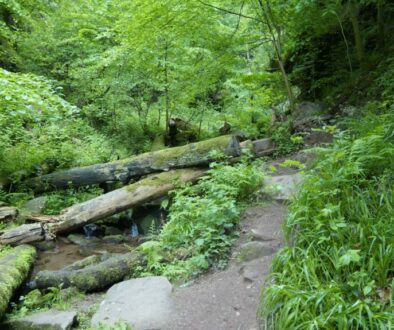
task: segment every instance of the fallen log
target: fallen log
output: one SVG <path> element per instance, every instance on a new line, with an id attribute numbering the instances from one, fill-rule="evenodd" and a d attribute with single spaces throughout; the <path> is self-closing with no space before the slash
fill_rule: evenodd
<path id="1" fill-rule="evenodd" d="M 0 231 L 0 244 L 4 244 L 16 245 L 29 242 L 36 242 L 56 237 L 57 234 L 71 231 L 85 225 L 137 206 L 144 204 L 166 195 L 170 191 L 174 189 L 178 184 L 195 181 L 205 173 L 205 169 L 181 169 L 152 175 L 140 181 L 100 196 L 88 201 L 78 204 L 72 206 L 63 210 L 59 216 L 50 216 L 50 222 L 46 221 L 49 218 L 44 216 L 41 222 L 32 224 L 28 224 L 7 230 Z M 39 221 L 39 217 L 35 216 L 35 221 Z"/>
<path id="2" fill-rule="evenodd" d="M 56 172 L 46 175 L 31 179 L 25 182 L 27 186 L 38 192 L 49 191 L 55 189 L 63 189 L 71 186 L 78 187 L 109 182 L 119 181 L 125 184 L 133 178 L 152 173 L 181 168 L 205 165 L 214 160 L 211 151 L 218 151 L 223 152 L 230 157 L 236 157 L 241 154 L 241 150 L 238 139 L 235 136 L 227 135 L 183 146 L 146 153 L 122 160 L 112 162 L 103 164 L 99 164 Z"/>
<path id="3" fill-rule="evenodd" d="M 35 258 L 36 254 L 35 248 L 27 245 L 22 245 L 8 251 L 2 253 L 0 257 L 0 318 L 3 316 L 14 293 L 26 279 Z"/>
<path id="4" fill-rule="evenodd" d="M 132 270 L 143 260 L 143 255 L 137 252 L 131 252 L 125 254 L 113 256 L 101 262 L 97 259 L 93 260 L 91 256 L 85 263 L 83 260 L 78 262 L 59 271 L 42 271 L 37 273 L 32 286 L 43 290 L 50 287 L 59 287 L 61 284 L 63 289 L 72 286 L 83 292 L 90 292 L 99 291 L 121 281 L 131 275 Z M 84 264 L 87 264 L 84 268 Z"/>

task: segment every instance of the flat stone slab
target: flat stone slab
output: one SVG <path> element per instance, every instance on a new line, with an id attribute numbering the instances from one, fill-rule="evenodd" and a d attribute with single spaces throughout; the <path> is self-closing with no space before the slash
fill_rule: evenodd
<path id="1" fill-rule="evenodd" d="M 78 313 L 71 311 L 56 311 L 52 310 L 31 315 L 10 321 L 4 325 L 5 329 L 14 330 L 70 330 L 76 319 Z M 3 325 L 1 325 L 1 329 L 3 329 Z"/>
<path id="2" fill-rule="evenodd" d="M 267 186 L 272 188 L 274 191 L 274 198 L 278 201 L 286 201 L 290 200 L 293 196 L 299 189 L 303 182 L 303 177 L 298 173 L 295 174 L 267 177 L 265 182 Z"/>
<path id="3" fill-rule="evenodd" d="M 100 323 L 104 325 L 112 326 L 117 322 L 122 321 L 129 325 L 134 330 L 158 330 L 164 328 L 168 323 L 174 311 L 174 305 L 172 297 L 172 284 L 164 277 L 147 277 L 145 278 L 133 279 L 116 284 L 109 289 L 104 300 L 100 305 L 99 309 L 93 317 L 92 322 L 92 326 L 98 326 Z"/>

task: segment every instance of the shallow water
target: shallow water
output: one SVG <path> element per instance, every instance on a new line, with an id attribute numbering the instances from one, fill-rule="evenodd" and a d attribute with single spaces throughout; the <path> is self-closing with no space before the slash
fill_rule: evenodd
<path id="1" fill-rule="evenodd" d="M 38 256 L 33 269 L 33 276 L 38 272 L 44 270 L 59 270 L 77 261 L 85 258 L 91 255 L 100 255 L 108 253 L 127 253 L 138 244 L 136 240 L 132 240 L 126 243 L 118 244 L 110 244 L 103 242 L 92 243 L 86 246 L 82 246 L 71 243 L 66 243 L 61 239 L 56 241 L 56 246 L 54 249 L 47 251 L 38 251 Z"/>

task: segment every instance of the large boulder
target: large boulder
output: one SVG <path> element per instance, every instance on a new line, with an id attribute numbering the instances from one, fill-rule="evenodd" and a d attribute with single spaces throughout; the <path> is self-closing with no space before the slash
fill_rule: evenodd
<path id="1" fill-rule="evenodd" d="M 77 313 L 72 311 L 59 311 L 51 310 L 53 311 L 48 311 L 34 314 L 20 318 L 9 321 L 3 325 L 1 325 L 1 329 L 14 330 L 70 330 L 75 321 L 77 317 Z"/>
<path id="2" fill-rule="evenodd" d="M 33 215 L 41 215 L 43 210 L 44 210 L 46 202 L 47 202 L 48 198 L 47 196 L 41 196 L 36 198 L 35 198 L 26 202 L 23 207 L 27 212 Z"/>
<path id="3" fill-rule="evenodd" d="M 10 222 L 16 219 L 18 215 L 18 211 L 16 208 L 12 207 L 4 206 L 5 207 L 0 207 L 0 222 Z"/>
<path id="4" fill-rule="evenodd" d="M 165 327 L 170 319 L 174 309 L 173 301 L 171 296 L 172 290 L 172 286 L 168 280 L 164 277 L 148 277 L 125 281 L 115 285 L 109 289 L 104 300 L 101 304 L 97 313 L 93 316 L 92 325 L 97 326 L 101 323 L 104 325 L 113 326 L 117 321 L 122 321 L 129 325 L 133 330 L 144 330 L 161 329 Z"/>

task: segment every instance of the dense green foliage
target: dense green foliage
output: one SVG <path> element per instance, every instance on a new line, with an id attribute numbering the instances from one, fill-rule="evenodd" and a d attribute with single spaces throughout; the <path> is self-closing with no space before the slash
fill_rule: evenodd
<path id="1" fill-rule="evenodd" d="M 84 165 L 111 160 L 111 148 L 110 141 L 91 127 L 81 118 L 78 108 L 68 103 L 58 95 L 47 79 L 30 74 L 17 74 L 0 69 L 0 129 L 2 133 L 0 137 L 0 183 L 12 174 L 15 181 L 33 174 L 38 175 L 47 173 L 57 168 Z"/>
<path id="2" fill-rule="evenodd" d="M 147 267 L 143 269 L 143 273 L 154 274 L 162 274 L 172 278 L 186 278 L 203 270 L 215 265 L 221 267 L 225 267 L 232 242 L 237 233 L 237 226 L 242 208 L 242 203 L 250 198 L 255 190 L 260 187 L 263 177 L 259 163 L 250 164 L 246 162 L 235 166 L 215 164 L 209 172 L 210 176 L 204 177 L 196 186 L 188 186 L 175 191 L 173 197 L 174 201 L 169 210 L 169 219 L 156 239 L 143 244 L 140 249 L 148 254 L 147 261 Z"/>
<path id="3" fill-rule="evenodd" d="M 65 168 L 103 162 L 151 150 L 153 144 L 169 131 L 169 119 L 179 117 L 191 126 L 195 140 L 216 136 L 225 121 L 231 124 L 230 132 L 242 132 L 246 138 L 272 137 L 277 145 L 275 156 L 283 155 L 302 148 L 309 132 L 295 132 L 297 102 L 318 101 L 325 103 L 337 134 L 333 147 L 322 151 L 314 168 L 307 176 L 303 190 L 293 203 L 285 227 L 289 245 L 275 258 L 272 280 L 263 291 L 261 316 L 268 327 L 276 329 L 388 329 L 393 327 L 393 202 L 394 134 L 392 130 L 394 91 L 394 4 L 387 0 L 222 0 L 158 1 L 136 0 L 0 0 L 0 200 L 18 206 L 33 193 L 21 189 L 23 179 Z M 262 179 L 258 167 L 245 163 L 235 166 L 216 164 L 198 185 L 185 187 L 174 192 L 167 223 L 154 240 L 147 242 L 140 248 L 147 253 L 147 269 L 138 269 L 137 274 L 163 274 L 173 278 L 186 277 L 214 265 L 224 266 L 236 229 L 243 202 L 258 186 Z M 62 208 L 102 193 L 96 186 L 85 189 L 53 193 L 48 198 L 45 214 L 57 214 Z"/>
<path id="4" fill-rule="evenodd" d="M 278 254 L 273 265 L 272 284 L 263 291 L 262 313 L 266 326 L 281 329 L 391 329 L 394 323 L 394 300 L 393 291 L 394 269 L 394 234 L 393 230 L 394 202 L 394 133 L 392 124 L 394 117 L 390 114 L 377 119 L 376 115 L 368 116 L 358 125 L 363 128 L 361 133 L 355 128 L 352 134 L 341 135 L 331 149 L 321 150 L 320 157 L 312 171 L 306 177 L 306 181 L 301 192 L 292 203 L 289 216 L 285 225 L 285 231 L 290 245 Z"/>

